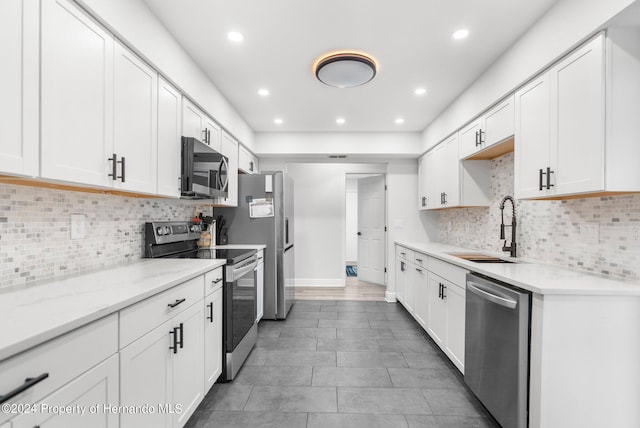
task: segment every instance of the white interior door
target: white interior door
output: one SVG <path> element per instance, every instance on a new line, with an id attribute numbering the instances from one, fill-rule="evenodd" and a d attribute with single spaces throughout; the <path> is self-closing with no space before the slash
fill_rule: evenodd
<path id="1" fill-rule="evenodd" d="M 378 175 L 358 180 L 358 276 L 360 280 L 376 284 L 384 285 L 385 281 L 385 193 L 385 175 Z"/>

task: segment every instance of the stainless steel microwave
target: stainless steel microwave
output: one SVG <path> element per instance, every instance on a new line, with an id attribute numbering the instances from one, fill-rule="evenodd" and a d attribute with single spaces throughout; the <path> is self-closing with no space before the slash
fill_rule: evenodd
<path id="1" fill-rule="evenodd" d="M 181 194 L 183 198 L 192 199 L 209 199 L 214 198 L 227 197 L 228 193 L 228 168 L 229 170 L 228 158 L 217 152 L 210 146 L 190 137 L 182 137 L 181 189 Z"/>

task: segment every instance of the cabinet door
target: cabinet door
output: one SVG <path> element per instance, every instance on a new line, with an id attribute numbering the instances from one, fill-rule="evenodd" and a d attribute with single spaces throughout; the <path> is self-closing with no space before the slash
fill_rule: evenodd
<path id="1" fill-rule="evenodd" d="M 543 196 L 547 194 L 546 190 L 540 190 L 540 168 L 545 170 L 549 166 L 550 156 L 550 92 L 550 74 L 546 72 L 519 90 L 515 94 L 515 159 L 514 164 L 515 186 L 515 198 L 530 198 Z"/>
<path id="2" fill-rule="evenodd" d="M 174 327 L 180 327 L 182 343 L 176 353 L 170 353 L 172 364 L 171 387 L 171 399 L 168 403 L 175 407 L 175 413 L 172 414 L 174 427 L 182 427 L 193 413 L 204 396 L 204 328 L 203 319 L 205 319 L 203 301 L 201 300 L 174 318 L 171 322 Z"/>
<path id="3" fill-rule="evenodd" d="M 443 142 L 443 148 L 440 153 L 441 159 L 440 180 L 442 190 L 444 194 L 442 207 L 454 207 L 460 205 L 460 164 L 458 146 L 458 139 L 457 134 L 455 134 Z"/>
<path id="4" fill-rule="evenodd" d="M 554 172 L 551 177 L 551 183 L 555 185 L 551 193 L 568 194 L 604 190 L 604 132 L 605 110 L 604 56 L 603 35 L 601 35 L 572 54 L 552 68 L 551 76 L 553 87 L 554 101 L 551 105 L 552 128 L 551 143 L 551 168 Z"/>
<path id="5" fill-rule="evenodd" d="M 444 147 L 440 144 L 428 153 L 424 155 L 424 164 L 426 170 L 424 174 L 424 188 L 427 190 L 424 192 L 426 207 L 428 209 L 442 208 L 441 199 L 441 195 L 443 191 L 442 186 L 442 179 L 443 167 L 441 163 L 441 154 L 440 154 Z"/>
<path id="6" fill-rule="evenodd" d="M 448 281 L 444 281 L 445 287 L 444 291 L 446 306 L 446 346 L 445 351 L 452 361 L 463 374 L 464 372 L 465 320 L 465 289 L 462 288 Z"/>
<path id="7" fill-rule="evenodd" d="M 250 167 L 251 155 L 250 153 L 244 146 L 240 145 L 239 148 L 238 165 L 238 169 L 243 172 L 246 173 L 250 173 Z"/>
<path id="8" fill-rule="evenodd" d="M 396 299 L 404 304 L 405 298 L 406 287 L 407 275 L 407 269 L 408 269 L 406 261 L 399 257 L 396 257 Z"/>
<path id="9" fill-rule="evenodd" d="M 38 16 L 37 3 L 20 0 L 3 0 L 0 4 L 0 50 L 3 56 L 3 62 L 0 68 L 0 136 L 0 172 L 38 176 L 38 84 Z"/>
<path id="10" fill-rule="evenodd" d="M 204 346 L 205 394 L 212 387 L 219 377 L 222 371 L 222 289 L 220 288 L 210 295 L 205 299 Z"/>
<path id="11" fill-rule="evenodd" d="M 182 110 L 182 136 L 195 138 L 204 143 L 206 139 L 205 124 L 205 114 L 197 107 L 187 99 L 183 97 Z"/>
<path id="12" fill-rule="evenodd" d="M 483 123 L 481 139 L 481 146 L 483 149 L 500 142 L 510 137 L 514 134 L 514 96 L 512 95 L 488 111 L 483 116 Z"/>
<path id="13" fill-rule="evenodd" d="M 207 137 L 206 143 L 210 145 L 212 148 L 218 152 L 221 152 L 221 128 L 217 123 L 207 116 L 205 116 L 205 130 Z"/>
<path id="14" fill-rule="evenodd" d="M 157 151 L 158 155 L 157 172 L 158 194 L 167 196 L 176 197 L 180 197 L 181 155 L 181 127 L 180 123 L 182 98 L 179 92 L 171 85 L 163 79 L 159 77 L 158 88 L 158 147 Z"/>
<path id="15" fill-rule="evenodd" d="M 13 428 L 31 428 L 35 426 L 43 428 L 83 428 L 87 427 L 104 428 L 117 428 L 119 417 L 117 413 L 107 411 L 111 407 L 117 407 L 119 403 L 118 385 L 119 381 L 118 366 L 118 356 L 114 355 L 105 361 L 64 386 L 45 398 L 42 402 L 35 404 L 38 411 L 33 414 L 24 414 L 13 419 Z M 52 410 L 54 406 L 68 406 L 85 409 L 84 414 L 64 413 L 58 414 Z M 89 411 L 93 407 L 96 411 Z"/>
<path id="16" fill-rule="evenodd" d="M 114 140 L 113 149 L 104 153 L 107 158 L 114 152 L 118 155 L 121 179 L 114 182 L 117 188 L 140 192 L 156 193 L 157 187 L 157 111 L 158 77 L 157 73 L 134 54 L 119 43 L 115 43 L 114 60 Z"/>
<path id="17" fill-rule="evenodd" d="M 234 139 L 230 135 L 223 131 L 222 134 L 222 140 L 221 153 L 228 157 L 229 164 L 228 177 L 228 197 L 220 201 L 220 205 L 236 207 L 237 206 L 238 190 L 238 142 Z"/>
<path id="18" fill-rule="evenodd" d="M 432 151 L 419 158 L 418 163 L 418 209 L 423 210 L 427 208 L 427 194 L 429 187 L 429 157 L 432 156 Z"/>
<path id="19" fill-rule="evenodd" d="M 160 404 L 172 403 L 170 393 L 171 377 L 171 359 L 173 355 L 169 348 L 172 344 L 173 323 L 169 320 L 120 351 L 120 405 L 125 406 L 142 406 L 152 404 L 156 406 Z M 170 428 L 172 423 L 168 413 L 155 412 L 150 414 L 136 413 L 123 413 L 120 417 L 120 428 L 150 426 L 164 428 Z"/>
<path id="20" fill-rule="evenodd" d="M 416 266 L 413 271 L 413 281 L 415 285 L 415 318 L 422 327 L 426 329 L 428 317 L 428 272 L 423 268 Z"/>
<path id="21" fill-rule="evenodd" d="M 445 306 L 444 300 L 442 298 L 442 292 L 444 283 L 443 279 L 432 273 L 428 273 L 428 295 L 427 300 L 428 304 L 427 323 L 427 330 L 430 335 L 439 346 L 444 349 L 446 329 Z"/>
<path id="22" fill-rule="evenodd" d="M 462 128 L 459 132 L 459 156 L 461 160 L 468 157 L 482 149 L 482 145 L 480 141 L 481 119 L 479 118 Z"/>
<path id="23" fill-rule="evenodd" d="M 257 291 L 256 300 L 256 310 L 257 314 L 256 318 L 256 322 L 258 322 L 262 319 L 263 315 L 264 307 L 264 269 L 263 256 L 261 251 L 258 256 L 258 264 L 255 271 L 256 279 L 256 287 Z"/>
<path id="24" fill-rule="evenodd" d="M 415 312 L 415 284 L 413 270 L 416 268 L 415 265 L 405 262 L 404 285 L 404 298 L 403 303 L 406 310 L 413 316 Z"/>
<path id="25" fill-rule="evenodd" d="M 70 1 L 64 0 L 42 1 L 41 34 L 41 171 L 42 177 L 93 185 L 110 186 L 112 181 L 109 176 L 111 164 L 105 154 L 110 152 L 113 146 L 113 37 Z"/>

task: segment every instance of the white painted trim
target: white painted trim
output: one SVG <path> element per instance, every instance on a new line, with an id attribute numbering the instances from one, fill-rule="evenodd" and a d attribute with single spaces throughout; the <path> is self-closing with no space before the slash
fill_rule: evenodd
<path id="1" fill-rule="evenodd" d="M 397 302 L 396 295 L 395 291 L 391 292 L 387 290 L 386 292 L 385 290 L 385 301 L 390 303 L 394 303 Z"/>
<path id="2" fill-rule="evenodd" d="M 344 280 L 338 279 L 317 279 L 299 278 L 295 278 L 295 287 L 316 287 L 320 288 L 325 287 L 340 287 L 344 288 L 345 284 Z"/>

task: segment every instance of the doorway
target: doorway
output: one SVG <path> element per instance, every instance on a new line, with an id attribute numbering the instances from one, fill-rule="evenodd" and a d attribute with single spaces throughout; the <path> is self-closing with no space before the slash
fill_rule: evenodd
<path id="1" fill-rule="evenodd" d="M 348 173 L 346 177 L 345 192 L 345 286 L 373 286 L 384 291 L 386 279 L 386 174 L 352 174 Z"/>

